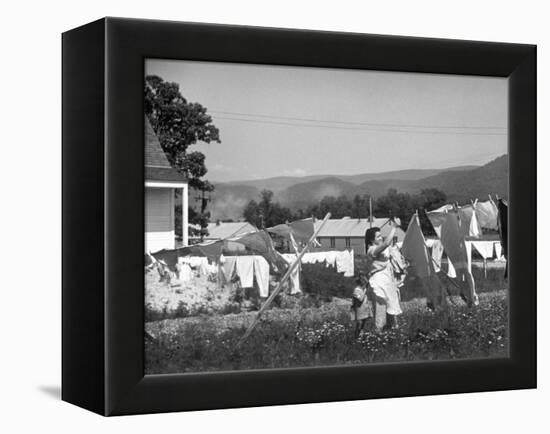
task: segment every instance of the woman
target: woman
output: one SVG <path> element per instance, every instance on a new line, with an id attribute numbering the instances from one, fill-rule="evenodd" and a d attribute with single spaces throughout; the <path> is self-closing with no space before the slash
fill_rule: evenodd
<path id="1" fill-rule="evenodd" d="M 367 268 L 369 283 L 372 293 L 374 308 L 375 326 L 378 331 L 387 326 L 393 328 L 397 328 L 397 316 L 402 313 L 399 298 L 399 291 L 393 275 L 393 271 L 390 261 L 390 253 L 388 248 L 392 243 L 393 238 L 395 235 L 396 226 L 393 220 L 390 221 L 391 228 L 390 232 L 385 240 L 382 236 L 379 228 L 375 227 L 368 229 L 365 234 L 365 241 L 367 252 Z"/>
<path id="2" fill-rule="evenodd" d="M 372 310 L 367 295 L 367 286 L 366 281 L 363 275 L 360 275 L 356 280 L 356 286 L 353 292 L 352 298 L 351 315 L 352 320 L 355 321 L 356 326 L 355 329 L 355 337 L 357 338 L 362 330 L 364 329 L 367 319 L 373 316 Z"/>

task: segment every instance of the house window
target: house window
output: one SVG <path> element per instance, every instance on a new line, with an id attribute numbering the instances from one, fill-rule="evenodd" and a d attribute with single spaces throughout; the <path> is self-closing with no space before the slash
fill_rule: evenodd
<path id="1" fill-rule="evenodd" d="M 335 239 L 336 238 L 332 237 L 330 239 L 330 246 L 331 248 L 335 248 Z"/>
<path id="2" fill-rule="evenodd" d="M 345 243 L 346 249 L 352 248 L 351 247 L 351 239 L 348 237 L 345 238 Z"/>

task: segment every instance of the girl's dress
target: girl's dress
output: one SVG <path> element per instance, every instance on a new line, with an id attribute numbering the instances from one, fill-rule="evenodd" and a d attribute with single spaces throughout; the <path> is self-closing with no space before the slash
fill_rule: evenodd
<path id="1" fill-rule="evenodd" d="M 351 309 L 351 319 L 358 321 L 366 319 L 372 317 L 373 315 L 372 309 L 366 295 L 366 290 L 357 285 L 353 292 L 354 304 Z"/>

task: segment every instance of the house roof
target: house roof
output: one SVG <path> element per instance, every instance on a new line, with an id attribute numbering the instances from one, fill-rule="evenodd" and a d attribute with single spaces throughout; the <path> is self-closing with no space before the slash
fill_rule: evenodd
<path id="1" fill-rule="evenodd" d="M 186 177 L 171 166 L 147 117 L 145 115 L 145 180 L 150 181 L 173 181 L 186 182 Z"/>
<path id="2" fill-rule="evenodd" d="M 317 236 L 320 237 L 364 237 L 366 230 L 370 228 L 371 226 L 369 219 L 365 218 L 361 219 L 355 218 L 348 218 L 347 217 L 340 219 L 329 219 L 321 229 Z M 391 227 L 387 224 L 388 218 L 373 218 L 372 227 L 380 227 L 382 236 L 386 236 L 389 234 Z M 398 228 L 396 230 L 396 235 L 401 242 L 404 237 L 405 233 L 402 229 Z M 314 224 L 316 229 L 321 224 L 321 220 L 317 220 Z"/>
<path id="3" fill-rule="evenodd" d="M 254 232 L 258 229 L 253 225 L 247 222 L 221 222 L 219 223 L 209 223 L 207 228 L 208 234 L 204 239 L 225 239 L 250 232 Z"/>

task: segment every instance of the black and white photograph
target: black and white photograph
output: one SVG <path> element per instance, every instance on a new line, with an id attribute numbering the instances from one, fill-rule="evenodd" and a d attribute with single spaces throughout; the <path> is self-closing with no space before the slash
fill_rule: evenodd
<path id="1" fill-rule="evenodd" d="M 508 86 L 505 78 L 151 59 L 146 59 L 144 83 L 145 167 L 145 373 L 158 374 L 508 357 L 507 241 L 508 151 Z"/>

